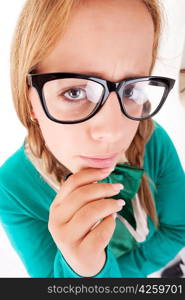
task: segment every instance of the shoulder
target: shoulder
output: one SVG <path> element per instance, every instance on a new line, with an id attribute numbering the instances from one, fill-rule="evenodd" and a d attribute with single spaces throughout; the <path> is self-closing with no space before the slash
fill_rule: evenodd
<path id="1" fill-rule="evenodd" d="M 31 190 L 35 188 L 35 183 L 37 178 L 38 179 L 39 178 L 39 174 L 27 157 L 24 150 L 24 144 L 22 144 L 22 146 L 15 152 L 9 157 L 7 159 L 0 167 L 0 194 L 4 193 L 8 196 L 13 196 L 16 198 L 20 196 L 24 197 L 24 195 L 29 193 Z"/>
<path id="2" fill-rule="evenodd" d="M 155 120 L 154 123 L 154 129 L 152 134 L 146 145 L 146 155 L 155 155 L 155 157 L 156 159 L 162 156 L 166 156 L 167 153 L 163 150 L 167 149 L 169 153 L 169 150 L 173 151 L 171 152 L 176 152 L 176 150 L 174 144 L 172 140 L 165 129 L 158 123 Z"/>
<path id="3" fill-rule="evenodd" d="M 0 215 L 5 212 L 15 211 L 24 212 L 35 217 L 43 218 L 43 215 L 46 221 L 48 216 L 49 207 L 56 193 L 43 179 L 41 175 L 29 159 L 25 153 L 24 144 L 20 148 L 9 157 L 0 167 Z"/>
<path id="4" fill-rule="evenodd" d="M 16 175 L 21 164 L 22 158 L 22 151 L 23 146 L 22 145 L 19 149 L 6 159 L 4 163 L 0 166 L 0 180 L 1 184 L 5 179 L 5 181 L 9 179 L 9 174 L 12 178 L 13 176 L 13 174 Z M 7 177 L 8 175 L 8 179 Z"/>
<path id="5" fill-rule="evenodd" d="M 0 185 L 6 186 L 8 182 L 8 185 L 16 181 L 16 184 L 19 180 L 22 181 L 24 177 L 25 179 L 26 171 L 28 166 L 27 164 L 25 155 L 24 150 L 24 144 L 22 144 L 22 146 L 15 152 L 9 157 L 6 160 L 0 167 Z"/>
<path id="6" fill-rule="evenodd" d="M 178 168 L 180 173 L 183 173 L 183 170 L 176 149 L 172 140 L 166 131 L 158 122 L 154 121 L 154 125 L 155 127 L 153 132 L 149 140 L 146 145 L 145 149 L 144 162 L 144 166 L 147 171 L 148 174 L 152 177 L 154 181 L 156 181 L 158 177 L 162 172 L 166 172 L 175 168 Z"/>
<path id="7" fill-rule="evenodd" d="M 150 147 L 151 145 L 152 144 L 159 147 L 163 144 L 163 145 L 167 143 L 168 144 L 173 144 L 173 143 L 170 137 L 167 132 L 158 122 L 154 121 L 153 120 L 154 126 L 154 130 L 147 144 L 146 143 L 146 147 Z"/>

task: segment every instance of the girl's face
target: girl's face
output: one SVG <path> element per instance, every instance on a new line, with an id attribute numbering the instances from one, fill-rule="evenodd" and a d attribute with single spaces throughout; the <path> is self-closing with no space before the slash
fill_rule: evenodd
<path id="1" fill-rule="evenodd" d="M 134 0 L 108 0 L 104 1 L 92 0 L 83 1 L 83 5 L 75 9 L 65 33 L 58 42 L 52 52 L 42 62 L 38 68 L 38 73 L 65 72 L 88 74 L 98 76 L 111 81 L 119 81 L 131 77 L 148 76 L 152 60 L 152 52 L 154 36 L 154 31 L 152 18 L 142 1 Z M 47 146 L 56 158 L 73 173 L 78 171 L 83 168 L 92 167 L 91 163 L 80 156 L 87 156 L 91 157 L 100 156 L 108 156 L 114 154 L 118 154 L 109 166 L 113 167 L 119 162 L 124 162 L 124 154 L 130 145 L 136 133 L 139 123 L 140 122 L 129 119 L 122 114 L 116 94 L 112 92 L 101 110 L 92 118 L 84 122 L 76 124 L 61 124 L 53 122 L 47 118 L 41 106 L 36 90 L 32 87 L 29 91 L 29 97 L 33 108 L 34 116 L 38 121 Z"/>

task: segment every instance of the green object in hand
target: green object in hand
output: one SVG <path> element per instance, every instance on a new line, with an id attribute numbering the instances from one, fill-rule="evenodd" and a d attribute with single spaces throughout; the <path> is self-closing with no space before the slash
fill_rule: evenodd
<path id="1" fill-rule="evenodd" d="M 142 168 L 138 168 L 134 166 L 131 166 L 125 163 L 119 163 L 115 168 L 113 172 L 106 178 L 102 180 L 101 180 L 97 182 L 116 183 L 120 183 L 124 185 L 124 189 L 121 190 L 119 194 L 115 195 L 110 198 L 119 199 L 124 199 L 126 204 L 122 207 L 124 208 L 118 213 L 121 214 L 136 230 L 136 223 L 134 215 L 132 206 L 131 201 L 135 196 L 139 189 L 144 171 L 144 169 Z"/>

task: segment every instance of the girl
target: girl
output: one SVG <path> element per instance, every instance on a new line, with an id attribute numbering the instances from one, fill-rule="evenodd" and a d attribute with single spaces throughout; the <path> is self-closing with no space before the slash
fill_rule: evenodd
<path id="1" fill-rule="evenodd" d="M 157 0 L 109 0 L 105 1 L 91 0 L 44 0 L 27 0 L 19 19 L 15 33 L 11 56 L 11 73 L 13 97 L 16 110 L 21 121 L 28 130 L 24 143 L 0 168 L 0 212 L 2 224 L 13 246 L 21 258 L 31 277 L 144 277 L 162 267 L 185 245 L 185 182 L 184 173 L 174 146 L 164 129 L 151 119 L 160 109 L 174 83 L 174 79 L 150 76 L 156 59 L 160 30 L 160 12 Z"/>

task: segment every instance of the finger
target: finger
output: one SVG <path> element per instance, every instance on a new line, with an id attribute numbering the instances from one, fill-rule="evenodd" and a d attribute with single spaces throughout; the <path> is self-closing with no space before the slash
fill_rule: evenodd
<path id="1" fill-rule="evenodd" d="M 101 218 L 100 220 L 99 220 L 91 227 L 90 231 L 94 229 L 102 220 Z M 112 215 L 115 220 L 117 216 L 117 213 L 113 213 Z"/>
<path id="2" fill-rule="evenodd" d="M 87 168 L 70 176 L 62 185 L 60 190 L 55 198 L 53 202 L 53 205 L 58 204 L 64 199 L 73 191 L 79 187 L 92 183 L 105 178 L 111 173 L 112 169 L 111 168 L 103 169 Z"/>
<path id="3" fill-rule="evenodd" d="M 101 198 L 111 197 L 119 193 L 122 186 L 118 184 L 102 183 L 97 183 L 95 184 L 90 184 L 79 188 L 74 191 L 64 199 L 56 206 L 51 207 L 55 210 L 55 217 L 58 222 L 62 224 L 69 222 L 73 217 L 80 209 L 87 204 L 96 200 L 103 199 Z"/>
<path id="4" fill-rule="evenodd" d="M 120 211 L 125 203 L 124 200 L 106 199 L 100 199 L 102 200 L 93 201 L 83 207 L 77 212 L 71 220 L 70 222 L 65 225 L 67 229 L 68 232 L 73 232 L 75 227 L 75 240 L 79 240 L 84 238 L 85 236 L 92 228 L 97 222 L 98 220 L 106 218 L 109 215 L 116 212 Z"/>
<path id="5" fill-rule="evenodd" d="M 88 252 L 90 256 L 92 254 L 95 250 L 97 255 L 101 253 L 103 251 L 110 241 L 111 238 L 114 232 L 116 224 L 116 222 L 112 214 L 103 219 L 97 226 L 84 237 L 79 246 L 82 250 L 82 252 L 84 248 L 87 254 Z"/>

